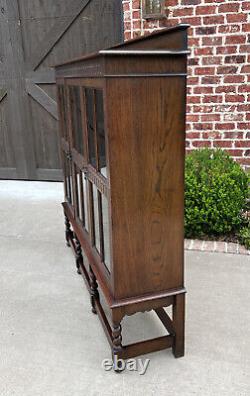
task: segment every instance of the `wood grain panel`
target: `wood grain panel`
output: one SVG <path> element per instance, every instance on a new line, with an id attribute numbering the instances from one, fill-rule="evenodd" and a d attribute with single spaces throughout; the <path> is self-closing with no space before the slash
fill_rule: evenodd
<path id="1" fill-rule="evenodd" d="M 172 77 L 163 79 L 158 78 L 148 79 L 123 79 L 108 81 L 107 114 L 112 114 L 108 119 L 110 174 L 113 236 L 113 272 L 116 298 L 132 297 L 140 294 L 169 289 L 183 286 L 183 180 L 185 129 L 184 121 L 185 117 L 185 79 Z M 112 113 L 112 107 L 116 106 L 116 112 Z M 117 280 L 123 278 L 123 283 Z"/>

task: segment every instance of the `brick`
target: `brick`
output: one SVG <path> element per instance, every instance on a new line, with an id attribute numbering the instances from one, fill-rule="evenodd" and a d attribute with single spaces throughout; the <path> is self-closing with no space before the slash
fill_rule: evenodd
<path id="1" fill-rule="evenodd" d="M 225 131 L 227 132 L 224 132 L 224 134 L 223 138 L 226 139 L 231 139 L 233 140 L 238 139 L 242 139 L 243 137 L 243 132 L 233 131 L 234 132 L 229 131 Z"/>
<path id="2" fill-rule="evenodd" d="M 199 65 L 199 58 L 189 58 L 188 60 L 188 64 L 192 66 L 197 65 Z"/>
<path id="3" fill-rule="evenodd" d="M 131 25 L 132 27 L 131 22 L 126 22 L 125 21 L 124 26 L 125 31 L 131 31 Z"/>
<path id="4" fill-rule="evenodd" d="M 124 32 L 124 37 L 125 41 L 126 41 L 132 38 L 131 35 L 131 31 L 127 31 L 129 32 Z"/>
<path id="5" fill-rule="evenodd" d="M 129 11 L 130 9 L 130 3 L 128 2 L 123 2 L 123 11 Z"/>
<path id="6" fill-rule="evenodd" d="M 182 17 L 181 20 L 182 23 L 190 24 L 192 26 L 197 26 L 201 25 L 201 18 L 199 17 L 190 16 L 188 17 Z"/>
<path id="7" fill-rule="evenodd" d="M 124 12 L 124 21 L 127 22 L 127 20 L 129 24 L 130 22 L 131 15 L 130 12 Z"/>
<path id="8" fill-rule="evenodd" d="M 182 16 L 193 15 L 194 13 L 194 7 L 185 7 L 183 8 L 178 8 L 174 10 L 173 15 L 175 17 Z"/>
<path id="9" fill-rule="evenodd" d="M 238 150 L 232 149 L 225 149 L 226 152 L 233 157 L 242 157 L 244 155 L 244 151 L 239 149 Z"/>
<path id="10" fill-rule="evenodd" d="M 227 149 L 224 150 L 230 155 L 236 157 L 242 157 L 244 152 L 243 151 L 243 150 Z"/>
<path id="11" fill-rule="evenodd" d="M 221 117 L 221 115 L 219 114 L 202 114 L 201 113 L 200 118 L 202 122 L 217 121 L 220 121 Z"/>
<path id="12" fill-rule="evenodd" d="M 221 4 L 218 8 L 218 13 L 223 13 L 238 12 L 239 10 L 239 6 L 240 6 L 239 2 L 232 3 L 230 2 L 226 2 L 225 4 Z"/>
<path id="13" fill-rule="evenodd" d="M 246 41 L 246 37 L 243 33 L 242 35 L 230 35 L 226 37 L 226 43 L 225 41 L 226 46 L 228 43 L 229 45 L 232 44 L 244 44 Z"/>
<path id="14" fill-rule="evenodd" d="M 250 53 L 250 45 L 240 45 L 239 48 L 239 53 Z"/>
<path id="15" fill-rule="evenodd" d="M 238 104 L 237 109 L 238 112 L 250 112 L 250 104 Z"/>
<path id="16" fill-rule="evenodd" d="M 230 63 L 234 64 L 237 63 L 244 63 L 246 59 L 246 56 L 244 55 L 232 55 L 230 56 L 226 56 L 225 59 L 225 63 Z"/>
<path id="17" fill-rule="evenodd" d="M 198 85 L 199 81 L 199 78 L 197 77 L 188 77 L 188 82 L 187 80 L 188 85 Z"/>
<path id="18" fill-rule="evenodd" d="M 181 0 L 181 4 L 184 5 L 196 5 L 200 4 L 201 0 Z"/>
<path id="19" fill-rule="evenodd" d="M 216 28 L 214 25 L 213 27 L 209 26 L 210 27 L 199 27 L 195 29 L 197 35 L 212 35 L 216 33 Z"/>
<path id="20" fill-rule="evenodd" d="M 223 58 L 220 56 L 210 56 L 208 57 L 203 57 L 202 62 L 202 63 L 204 66 L 207 65 L 218 65 L 222 64 L 222 62 Z"/>
<path id="21" fill-rule="evenodd" d="M 197 115 L 191 114 L 187 114 L 186 119 L 187 122 L 198 122 L 199 120 L 199 116 Z"/>
<path id="22" fill-rule="evenodd" d="M 235 141 L 235 147 L 249 148 L 250 146 L 250 140 L 239 140 Z"/>
<path id="23" fill-rule="evenodd" d="M 215 111 L 215 106 L 211 105 L 195 106 L 197 105 L 193 106 L 193 112 L 196 113 L 211 113 Z"/>
<path id="24" fill-rule="evenodd" d="M 216 49 L 216 53 L 219 54 L 235 54 L 237 50 L 237 46 L 236 45 L 234 46 L 229 46 L 217 47 Z"/>
<path id="25" fill-rule="evenodd" d="M 223 24 L 224 22 L 224 15 L 213 15 L 211 16 L 203 17 L 203 24 L 208 25 L 214 25 Z"/>
<path id="26" fill-rule="evenodd" d="M 200 38 L 196 38 L 192 37 L 189 39 L 189 46 L 191 47 L 196 46 L 194 47 L 198 47 L 200 42 Z"/>
<path id="27" fill-rule="evenodd" d="M 223 93 L 223 92 L 227 93 L 231 92 L 236 93 L 237 87 L 238 86 L 232 85 L 221 85 L 223 86 L 216 87 L 215 92 L 218 93 Z"/>
<path id="28" fill-rule="evenodd" d="M 195 9 L 196 16 L 197 15 L 204 15 L 215 14 L 216 12 L 216 6 L 205 6 L 207 5 L 203 6 L 204 5 L 200 6 L 197 6 Z"/>
<path id="29" fill-rule="evenodd" d="M 224 113 L 223 116 L 224 121 L 243 121 L 244 117 L 244 114 L 238 113 Z"/>
<path id="30" fill-rule="evenodd" d="M 242 10 L 245 11 L 250 10 L 250 2 L 248 1 L 243 1 L 242 4 Z"/>
<path id="31" fill-rule="evenodd" d="M 250 158 L 241 158 L 238 162 L 242 165 L 247 165 L 249 168 L 250 164 Z"/>
<path id="32" fill-rule="evenodd" d="M 215 46 L 220 45 L 218 46 L 222 45 L 222 37 L 219 37 L 216 36 L 212 37 L 202 37 L 202 45 L 204 46 L 208 45 L 209 46 Z"/>
<path id="33" fill-rule="evenodd" d="M 133 28 L 134 30 L 139 29 L 141 29 L 141 21 L 140 20 L 136 21 L 138 20 L 134 20 L 133 23 Z"/>
<path id="34" fill-rule="evenodd" d="M 141 14 L 139 10 L 135 10 L 137 11 L 133 11 L 132 15 L 133 17 L 133 19 L 140 19 L 141 18 Z"/>
<path id="35" fill-rule="evenodd" d="M 187 139 L 199 139 L 201 135 L 199 132 L 192 132 L 194 131 L 190 132 L 188 130 L 187 135 Z"/>
<path id="36" fill-rule="evenodd" d="M 245 81 L 245 77 L 241 75 L 228 75 L 224 77 L 224 83 L 232 84 L 236 84 L 243 83 Z"/>
<path id="37" fill-rule="evenodd" d="M 237 72 L 238 68 L 235 66 L 221 66 L 217 68 L 217 73 L 220 74 L 233 74 Z"/>
<path id="38" fill-rule="evenodd" d="M 243 22 L 247 22 L 248 18 L 247 20 L 248 15 L 247 14 L 239 13 L 237 14 L 229 14 L 226 16 L 227 20 L 228 23 Z"/>
<path id="39" fill-rule="evenodd" d="M 194 104 L 194 103 L 196 104 L 201 103 L 201 97 L 199 96 L 190 96 L 190 94 L 187 98 L 187 103 L 190 104 L 190 103 Z"/>
<path id="40" fill-rule="evenodd" d="M 211 123 L 193 123 L 193 126 L 194 130 L 201 130 L 199 131 L 208 130 L 212 130 L 213 128 L 213 124 Z"/>
<path id="41" fill-rule="evenodd" d="M 198 75 L 214 75 L 215 73 L 215 68 L 213 67 L 198 67 L 195 69 L 195 73 Z"/>
<path id="42" fill-rule="evenodd" d="M 225 98 L 226 102 L 243 102 L 245 101 L 245 97 L 242 95 L 236 95 L 226 94 Z"/>
<path id="43" fill-rule="evenodd" d="M 216 95 L 207 95 L 203 97 L 202 100 L 203 103 L 222 103 L 223 99 L 222 96 Z"/>
<path id="44" fill-rule="evenodd" d="M 212 94 L 214 90 L 214 88 L 212 87 L 204 86 L 200 85 L 202 86 L 194 87 L 193 92 L 195 94 L 207 94 L 211 93 Z"/>
<path id="45" fill-rule="evenodd" d="M 235 124 L 233 123 L 217 123 L 216 125 L 215 123 L 215 128 L 221 130 L 226 130 L 235 129 Z"/>
<path id="46" fill-rule="evenodd" d="M 237 128 L 241 130 L 250 130 L 250 122 L 238 122 L 237 124 Z M 248 145 L 247 147 L 249 147 Z"/>
<path id="47" fill-rule="evenodd" d="M 205 131 L 207 132 L 203 132 L 202 135 L 203 139 L 208 139 L 212 140 L 217 139 L 222 139 L 222 133 L 217 131 Z"/>
<path id="48" fill-rule="evenodd" d="M 193 147 L 198 147 L 196 148 L 205 147 L 211 147 L 211 141 L 207 140 L 201 140 L 203 141 L 195 140 L 193 141 L 192 142 Z"/>
<path id="49" fill-rule="evenodd" d="M 133 0 L 133 9 L 140 9 L 140 0 Z"/>
<path id="50" fill-rule="evenodd" d="M 228 147 L 232 147 L 232 141 L 228 140 L 229 141 L 225 140 L 214 140 L 213 143 L 214 147 L 224 148 Z"/>
<path id="51" fill-rule="evenodd" d="M 238 92 L 241 93 L 250 92 L 250 85 L 242 85 L 238 87 Z"/>
<path id="52" fill-rule="evenodd" d="M 201 84 L 210 85 L 210 84 L 212 85 L 216 85 L 220 83 L 221 79 L 220 77 L 214 76 L 206 76 L 201 78 Z"/>
<path id="53" fill-rule="evenodd" d="M 214 111 L 217 112 L 223 112 L 221 113 L 228 112 L 233 112 L 237 110 L 238 102 L 237 104 L 227 103 L 228 104 L 224 104 L 215 106 Z"/>
<path id="54" fill-rule="evenodd" d="M 242 74 L 246 73 L 250 73 L 250 65 L 244 65 L 246 66 L 242 66 L 241 71 Z"/>
<path id="55" fill-rule="evenodd" d="M 239 33 L 241 30 L 241 25 L 221 25 L 223 26 L 219 26 L 218 31 L 220 33 L 228 33 L 226 34 L 235 33 Z"/>
<path id="56" fill-rule="evenodd" d="M 214 48 L 212 47 L 204 47 L 206 48 L 202 47 L 204 48 L 195 48 L 194 50 L 194 54 L 198 56 L 201 55 L 213 55 L 214 51 Z M 235 48 L 237 48 L 236 46 Z"/>

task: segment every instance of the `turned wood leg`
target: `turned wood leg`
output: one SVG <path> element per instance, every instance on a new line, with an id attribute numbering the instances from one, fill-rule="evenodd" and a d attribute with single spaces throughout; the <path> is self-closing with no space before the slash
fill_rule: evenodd
<path id="1" fill-rule="evenodd" d="M 67 217 L 65 215 L 65 233 L 66 245 L 69 246 L 70 246 L 69 240 L 72 234 L 71 228 L 70 227 L 70 223 Z"/>
<path id="2" fill-rule="evenodd" d="M 175 300 L 173 306 L 173 324 L 175 331 L 174 343 L 173 348 L 173 353 L 176 358 L 184 356 L 184 352 L 185 330 L 185 294 L 180 294 L 175 296 Z"/>
<path id="3" fill-rule="evenodd" d="M 118 360 L 120 357 L 120 353 L 122 349 L 122 336 L 121 334 L 122 328 L 120 323 L 113 323 L 112 330 L 112 353 L 113 357 L 114 369 L 116 372 L 120 372 L 121 370 L 120 363 Z"/>
<path id="4" fill-rule="evenodd" d="M 76 244 L 75 242 L 76 250 L 76 261 L 77 273 L 80 274 L 81 274 L 80 268 L 83 262 L 83 259 L 81 246 L 79 241 L 75 236 L 75 238 Z"/>
<path id="5" fill-rule="evenodd" d="M 95 315 L 97 313 L 96 310 L 95 305 L 95 301 L 100 298 L 99 297 L 98 286 L 96 278 L 91 268 L 91 266 L 89 270 L 90 282 L 90 289 L 91 299 L 92 311 Z"/>

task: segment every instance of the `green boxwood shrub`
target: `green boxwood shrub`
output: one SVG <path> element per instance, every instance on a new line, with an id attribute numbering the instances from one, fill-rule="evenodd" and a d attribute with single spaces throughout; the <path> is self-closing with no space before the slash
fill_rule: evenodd
<path id="1" fill-rule="evenodd" d="M 239 230 L 238 234 L 239 242 L 243 245 L 244 245 L 246 249 L 250 250 L 250 222 L 248 225 L 244 226 Z"/>
<path id="2" fill-rule="evenodd" d="M 185 233 L 186 237 L 195 237 L 223 235 L 239 230 L 243 222 L 242 214 L 246 206 L 247 200 L 249 197 L 249 177 L 240 166 L 228 154 L 221 150 L 201 149 L 191 153 L 186 157 L 185 176 Z"/>

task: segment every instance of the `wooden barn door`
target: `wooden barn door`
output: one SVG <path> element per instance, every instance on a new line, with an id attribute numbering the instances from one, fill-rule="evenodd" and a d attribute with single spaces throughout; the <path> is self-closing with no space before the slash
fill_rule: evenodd
<path id="1" fill-rule="evenodd" d="M 9 179 L 50 180 L 60 180 L 61 176 L 58 142 L 57 125 L 58 118 L 54 72 L 52 66 L 65 60 L 112 45 L 122 40 L 121 0 L 0 0 L 0 178 Z"/>

